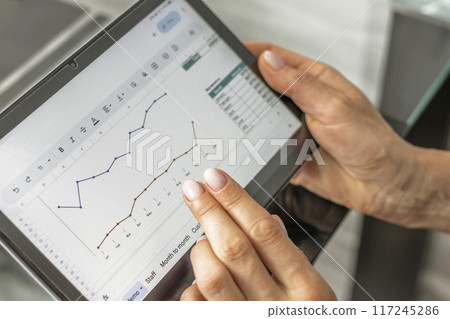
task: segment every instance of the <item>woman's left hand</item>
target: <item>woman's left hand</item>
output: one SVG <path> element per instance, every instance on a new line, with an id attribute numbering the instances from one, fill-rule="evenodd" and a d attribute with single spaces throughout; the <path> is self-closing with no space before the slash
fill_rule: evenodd
<path id="1" fill-rule="evenodd" d="M 215 169 L 208 169 L 204 175 L 204 184 L 188 180 L 183 186 L 184 200 L 207 234 L 199 240 L 190 253 L 196 282 L 183 293 L 180 300 L 336 300 L 335 294 L 325 281 L 313 267 L 300 249 L 290 240 L 284 227 L 278 216 L 272 216 L 252 198 L 232 178 L 222 171 Z"/>

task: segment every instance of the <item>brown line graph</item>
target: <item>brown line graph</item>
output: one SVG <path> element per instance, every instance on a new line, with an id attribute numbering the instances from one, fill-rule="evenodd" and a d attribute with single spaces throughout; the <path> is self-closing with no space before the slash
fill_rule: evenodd
<path id="1" fill-rule="evenodd" d="M 180 155 L 172 159 L 168 167 L 161 173 L 158 176 L 154 177 L 148 185 L 133 199 L 133 203 L 131 207 L 130 212 L 127 216 L 118 222 L 116 224 L 105 236 L 96 249 L 100 249 L 109 236 L 116 228 L 129 219 L 133 217 L 134 208 L 138 200 L 155 182 L 167 173 L 177 160 L 189 154 L 194 148 L 198 146 L 194 123 L 195 122 L 191 121 L 194 138 L 194 146 Z"/>

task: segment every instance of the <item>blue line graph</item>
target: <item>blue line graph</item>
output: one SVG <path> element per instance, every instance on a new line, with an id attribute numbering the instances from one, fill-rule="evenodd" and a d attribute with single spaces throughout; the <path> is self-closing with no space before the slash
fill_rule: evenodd
<path id="1" fill-rule="evenodd" d="M 126 156 L 131 154 L 131 148 L 132 150 L 131 141 L 132 135 L 144 129 L 147 119 L 148 113 L 153 106 L 167 95 L 167 93 L 165 93 L 153 101 L 151 105 L 145 110 L 143 121 L 141 126 L 133 130 L 128 133 L 129 136 L 128 141 L 129 147 L 128 152 L 115 157 L 114 158 L 108 169 L 96 175 L 83 179 L 76 181 L 78 201 L 78 205 L 66 206 L 58 206 L 58 209 L 83 209 L 82 202 L 82 198 L 80 188 L 80 184 L 85 182 L 92 181 L 108 173 L 110 173 L 113 167 L 117 161 Z"/>

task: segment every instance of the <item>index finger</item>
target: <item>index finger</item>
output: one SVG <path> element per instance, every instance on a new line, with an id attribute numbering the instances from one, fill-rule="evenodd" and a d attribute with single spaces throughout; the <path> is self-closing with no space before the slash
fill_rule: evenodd
<path id="1" fill-rule="evenodd" d="M 269 291 L 275 291 L 278 287 L 259 257 L 247 237 L 224 210 L 222 206 L 206 191 L 202 184 L 192 181 L 186 181 L 183 186 L 183 192 L 187 206 L 188 206 L 205 231 L 214 253 L 220 261 L 224 264 L 247 299 L 254 300 L 258 300 L 264 298 L 264 294 Z"/>
<path id="2" fill-rule="evenodd" d="M 278 281 L 286 287 L 296 286 L 308 280 L 309 276 L 309 271 L 312 267 L 306 257 L 299 253 L 298 249 L 283 231 L 269 213 L 261 206 L 237 183 L 228 175 L 223 171 L 216 169 L 210 169 L 205 172 L 204 177 L 208 191 L 222 206 L 225 210 L 248 237 L 263 261 Z"/>

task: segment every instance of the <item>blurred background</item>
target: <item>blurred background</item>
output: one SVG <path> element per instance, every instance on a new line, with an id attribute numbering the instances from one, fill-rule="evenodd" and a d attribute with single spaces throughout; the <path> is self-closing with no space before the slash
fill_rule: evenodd
<path id="1" fill-rule="evenodd" d="M 272 42 L 312 58 L 318 58 L 334 66 L 364 91 L 398 133 L 413 143 L 421 146 L 450 149 L 449 127 L 450 95 L 450 0 L 276 0 L 204 0 L 210 7 L 242 41 L 258 40 Z M 341 266 L 377 300 L 450 300 L 450 235 L 417 230 L 406 230 L 365 217 L 355 212 L 350 212 L 325 248 L 339 264 L 323 253 L 314 264 L 335 291 L 340 300 L 370 300 L 367 296 L 341 268 Z M 99 26 L 72 0 L 0 0 L 0 111 L 99 30 Z M 0 300 L 50 300 L 48 294 L 30 278 L 10 256 L 0 248 Z M 86 8 L 99 24 L 106 25 L 132 4 L 134 0 L 77 0 L 79 4 Z"/>

